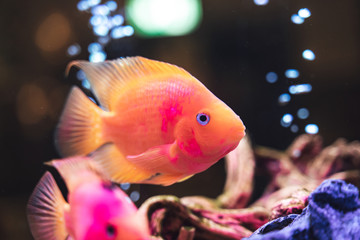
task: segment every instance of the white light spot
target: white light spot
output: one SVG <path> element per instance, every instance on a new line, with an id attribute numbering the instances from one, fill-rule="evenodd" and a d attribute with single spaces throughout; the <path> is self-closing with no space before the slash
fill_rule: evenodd
<path id="1" fill-rule="evenodd" d="M 84 11 L 88 9 L 89 9 L 90 6 L 89 5 L 88 1 L 84 0 L 83 0 L 79 2 L 78 1 L 77 7 L 79 11 Z"/>
<path id="2" fill-rule="evenodd" d="M 268 4 L 269 1 L 267 0 L 254 0 L 254 3 L 257 5 L 264 5 Z"/>
<path id="3" fill-rule="evenodd" d="M 300 74 L 298 70 L 294 69 L 287 69 L 285 72 L 285 76 L 288 78 L 293 78 L 291 79 L 298 78 Z"/>
<path id="4" fill-rule="evenodd" d="M 266 77 L 266 81 L 270 83 L 275 83 L 278 79 L 278 75 L 274 72 L 271 72 L 267 73 L 265 77 Z"/>
<path id="5" fill-rule="evenodd" d="M 90 7 L 91 6 L 92 7 L 96 5 L 100 4 L 101 0 L 87 0 L 87 1 Z"/>
<path id="6" fill-rule="evenodd" d="M 307 18 L 311 16 L 311 11 L 310 13 L 309 9 L 305 8 L 303 8 L 298 11 L 298 15 L 303 18 Z"/>
<path id="7" fill-rule="evenodd" d="M 299 128 L 296 124 L 293 124 L 290 128 L 290 130 L 294 133 L 298 132 Z"/>
<path id="8" fill-rule="evenodd" d="M 128 25 L 129 26 L 124 26 L 123 28 L 123 32 L 125 36 L 130 36 L 134 34 L 134 30 L 133 27 Z"/>
<path id="9" fill-rule="evenodd" d="M 121 38 L 125 36 L 123 31 L 123 27 L 116 27 L 112 29 L 111 34 L 110 34 L 112 38 L 117 39 Z"/>
<path id="10" fill-rule="evenodd" d="M 95 52 L 90 54 L 89 59 L 90 62 L 102 62 L 106 59 L 106 55 L 105 52 L 99 51 L 101 52 Z"/>
<path id="11" fill-rule="evenodd" d="M 278 100 L 280 104 L 284 104 L 288 103 L 291 99 L 291 96 L 289 94 L 285 93 L 280 95 Z"/>
<path id="12" fill-rule="evenodd" d="M 309 113 L 308 109 L 304 108 L 300 108 L 297 113 L 297 115 L 300 119 L 304 119 L 308 118 L 309 114 Z"/>
<path id="13" fill-rule="evenodd" d="M 113 16 L 111 19 L 113 25 L 115 26 L 119 26 L 123 24 L 124 22 L 124 18 L 123 16 L 118 14 L 118 15 Z"/>
<path id="14" fill-rule="evenodd" d="M 91 11 L 92 14 L 95 15 L 108 15 L 110 12 L 109 7 L 105 5 L 99 5 L 94 7 L 93 7 Z"/>
<path id="15" fill-rule="evenodd" d="M 310 92 L 312 90 L 312 86 L 309 84 L 301 84 L 297 85 L 291 85 L 289 88 L 289 92 L 292 94 L 301 94 Z"/>
<path id="16" fill-rule="evenodd" d="M 114 1 L 109 1 L 105 3 L 107 7 L 108 7 L 110 11 L 115 11 L 117 8 L 117 3 Z"/>
<path id="17" fill-rule="evenodd" d="M 108 26 L 106 25 L 98 25 L 100 26 L 95 26 L 93 30 L 96 35 L 101 36 L 106 36 L 108 34 L 109 30 Z"/>
<path id="18" fill-rule="evenodd" d="M 74 44 L 70 46 L 69 46 L 67 50 L 68 57 L 69 56 L 74 56 L 78 55 L 81 51 L 81 48 L 79 44 Z"/>
<path id="19" fill-rule="evenodd" d="M 133 191 L 132 193 L 131 191 L 130 197 L 133 202 L 135 202 L 139 200 L 140 198 L 140 193 L 137 191 Z"/>
<path id="20" fill-rule="evenodd" d="M 315 124 L 308 124 L 307 126 L 306 124 L 305 131 L 306 133 L 311 134 L 317 134 L 319 130 L 318 126 Z"/>
<path id="21" fill-rule="evenodd" d="M 102 51 L 102 47 L 101 44 L 100 44 L 96 42 L 92 43 L 91 42 L 88 46 L 88 52 L 91 53 Z"/>
<path id="22" fill-rule="evenodd" d="M 130 183 L 121 183 L 120 185 L 121 189 L 123 189 L 125 191 L 129 189 L 130 187 Z"/>
<path id="23" fill-rule="evenodd" d="M 285 127 L 289 127 L 291 124 L 293 120 L 293 116 L 290 114 L 284 114 L 284 115 L 281 120 L 280 125 L 281 123 L 281 126 Z"/>
<path id="24" fill-rule="evenodd" d="M 291 21 L 296 24 L 302 24 L 304 21 L 304 19 L 298 15 L 297 14 L 293 14 L 291 17 Z"/>
<path id="25" fill-rule="evenodd" d="M 312 61 L 315 59 L 315 54 L 313 53 L 314 52 L 308 49 L 307 49 L 305 50 L 304 50 L 302 54 L 303 58 L 307 60 Z"/>
<path id="26" fill-rule="evenodd" d="M 293 120 L 293 116 L 290 114 L 285 114 L 282 119 L 285 123 L 291 123 Z"/>
<path id="27" fill-rule="evenodd" d="M 109 36 L 103 36 L 105 37 L 100 37 L 98 38 L 98 42 L 104 45 L 106 45 L 110 40 Z"/>
<path id="28" fill-rule="evenodd" d="M 91 17 L 90 20 L 90 24 L 93 26 L 106 25 L 108 21 L 108 18 L 106 16 L 100 15 L 95 15 Z"/>

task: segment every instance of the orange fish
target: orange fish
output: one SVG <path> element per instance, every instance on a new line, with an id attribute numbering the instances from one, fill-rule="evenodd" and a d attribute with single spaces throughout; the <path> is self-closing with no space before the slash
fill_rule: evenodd
<path id="1" fill-rule="evenodd" d="M 93 103 L 79 88 L 73 87 L 69 96 L 57 129 L 56 142 L 60 153 L 65 156 L 92 154 L 91 157 L 111 180 L 117 182 L 145 183 L 169 185 L 187 178 L 208 168 L 235 148 L 245 134 L 245 128 L 240 118 L 223 102 L 214 95 L 199 81 L 183 69 L 167 63 L 151 60 L 141 57 L 130 57 L 99 63 L 92 63 L 85 61 L 74 61 L 68 65 L 68 71 L 73 65 L 81 68 L 85 73 L 91 85 L 94 94 L 102 108 Z"/>
<path id="2" fill-rule="evenodd" d="M 57 168 L 64 179 L 68 189 L 68 204 L 64 199 L 60 190 L 51 174 L 47 171 L 37 185 L 28 203 L 27 209 L 29 225 L 32 233 L 35 240 L 63 240 L 67 239 L 84 240 L 121 240 L 125 239 L 130 240 L 145 240 L 150 239 L 150 235 L 146 218 L 138 213 L 136 207 L 125 193 L 121 189 L 102 177 L 90 164 L 92 162 L 85 158 L 73 158 L 65 161 L 52 161 L 51 164 Z"/>

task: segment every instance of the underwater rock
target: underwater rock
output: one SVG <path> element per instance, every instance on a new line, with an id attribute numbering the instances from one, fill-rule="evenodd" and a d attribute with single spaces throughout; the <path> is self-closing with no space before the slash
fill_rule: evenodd
<path id="1" fill-rule="evenodd" d="M 276 219 L 266 224 L 257 230 L 250 237 L 245 239 L 251 240 L 284 239 L 359 239 L 360 233 L 360 209 L 359 192 L 356 187 L 341 180 L 325 180 L 309 197 L 309 204 L 300 215 L 293 214 Z"/>

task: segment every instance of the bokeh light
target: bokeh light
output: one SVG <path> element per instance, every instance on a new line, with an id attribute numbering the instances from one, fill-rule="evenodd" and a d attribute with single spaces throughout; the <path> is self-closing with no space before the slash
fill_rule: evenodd
<path id="1" fill-rule="evenodd" d="M 298 15 L 302 18 L 307 18 L 311 16 L 311 14 L 310 10 L 306 8 L 303 8 L 298 11 Z"/>
<path id="2" fill-rule="evenodd" d="M 51 52 L 56 51 L 66 46 L 70 38 L 71 33 L 70 24 L 67 18 L 66 18 L 61 14 L 57 13 L 53 13 L 46 18 L 39 26 L 36 32 L 35 37 L 35 43 L 41 50 Z"/>
<path id="3" fill-rule="evenodd" d="M 78 10 L 81 11 L 85 11 L 89 9 L 90 7 L 89 1 L 85 0 L 81 0 L 83 1 L 79 1 L 77 5 Z"/>
<path id="4" fill-rule="evenodd" d="M 305 119 L 309 117 L 309 110 L 305 108 L 300 108 L 297 112 L 297 114 L 298 118 L 303 119 Z"/>
<path id="5" fill-rule="evenodd" d="M 116 15 L 114 15 L 111 19 L 113 25 L 115 26 L 119 26 L 123 24 L 124 22 L 124 17 L 122 15 L 118 14 Z"/>
<path id="6" fill-rule="evenodd" d="M 70 46 L 69 46 L 67 50 L 67 55 L 73 57 L 71 56 L 76 56 L 80 54 L 81 50 L 81 48 L 79 44 L 74 44 Z"/>
<path id="7" fill-rule="evenodd" d="M 279 104 L 283 105 L 287 103 L 291 100 L 291 96 L 289 94 L 285 93 L 284 93 L 280 95 L 278 99 Z"/>
<path id="8" fill-rule="evenodd" d="M 293 120 L 293 116 L 291 114 L 287 113 L 288 114 L 284 114 L 281 120 L 281 126 L 285 127 L 289 127 L 291 124 Z"/>
<path id="9" fill-rule="evenodd" d="M 271 83 L 275 83 L 278 79 L 278 75 L 274 72 L 270 72 L 268 73 L 267 73 L 265 77 L 267 82 Z"/>
<path id="10" fill-rule="evenodd" d="M 87 89 L 91 89 L 91 85 L 89 81 L 87 79 L 83 79 L 85 80 L 82 80 L 82 86 Z"/>
<path id="11" fill-rule="evenodd" d="M 108 20 L 109 19 L 105 16 L 101 15 L 95 15 L 91 17 L 90 20 L 90 24 L 93 26 L 98 26 L 107 24 Z"/>
<path id="12" fill-rule="evenodd" d="M 94 52 L 90 54 L 89 59 L 90 62 L 102 62 L 106 60 L 106 56 L 107 56 L 105 52 L 101 51 L 97 52 Z"/>
<path id="13" fill-rule="evenodd" d="M 127 19 L 135 29 L 137 33 L 143 36 L 178 36 L 187 34 L 194 30 L 198 26 L 202 16 L 202 5 L 200 0 L 151 0 L 153 1 L 145 0 L 128 0 L 125 8 Z"/>
<path id="14" fill-rule="evenodd" d="M 267 0 L 254 0 L 254 3 L 257 5 L 261 5 L 259 6 L 263 5 L 267 5 L 269 1 Z"/>
<path id="15" fill-rule="evenodd" d="M 138 191 L 134 191 L 130 193 L 130 199 L 134 202 L 138 201 L 140 198 L 140 193 Z"/>
<path id="16" fill-rule="evenodd" d="M 91 13 L 94 15 L 104 15 L 102 16 L 110 14 L 110 10 L 107 5 L 96 5 L 98 6 L 94 6 L 91 10 Z"/>
<path id="17" fill-rule="evenodd" d="M 308 49 L 307 49 L 305 50 L 304 50 L 302 54 L 303 58 L 307 60 L 312 61 L 315 59 L 315 54 L 313 53 L 314 52 Z"/>
<path id="18" fill-rule="evenodd" d="M 298 70 L 294 69 L 287 69 L 285 72 L 285 76 L 288 78 L 293 78 L 291 79 L 295 78 L 298 78 L 300 74 Z"/>
<path id="19" fill-rule="evenodd" d="M 102 47 L 101 44 L 100 44 L 96 42 L 92 43 L 91 42 L 88 46 L 88 51 L 89 53 L 93 53 L 97 52 L 102 51 Z"/>
<path id="20" fill-rule="evenodd" d="M 317 134 L 319 130 L 318 126 L 315 124 L 308 124 L 307 126 L 306 124 L 305 131 L 306 133 L 311 134 Z"/>
<path id="21" fill-rule="evenodd" d="M 120 185 L 121 189 L 124 189 L 122 190 L 127 191 L 130 187 L 131 185 L 128 183 L 121 183 Z"/>
<path id="22" fill-rule="evenodd" d="M 301 84 L 297 85 L 292 85 L 289 87 L 289 91 L 290 93 L 295 95 L 297 94 L 301 94 L 311 92 L 312 88 L 313 87 L 309 84 Z"/>
<path id="23" fill-rule="evenodd" d="M 299 129 L 298 125 L 294 124 L 293 125 L 292 124 L 290 128 L 291 132 L 296 133 L 300 130 Z"/>
<path id="24" fill-rule="evenodd" d="M 104 25 L 97 25 L 99 26 L 94 26 L 93 30 L 96 35 L 99 36 L 106 36 L 108 34 L 109 30 L 108 26 Z"/>
<path id="25" fill-rule="evenodd" d="M 116 2 L 114 1 L 109 1 L 105 3 L 105 4 L 108 8 L 110 11 L 115 11 L 117 8 L 118 7 Z"/>
<path id="26" fill-rule="evenodd" d="M 76 76 L 78 80 L 83 80 L 87 77 L 86 76 L 84 71 L 80 69 L 80 70 L 77 71 Z"/>
<path id="27" fill-rule="evenodd" d="M 297 14 L 293 14 L 291 17 L 291 21 L 296 24 L 302 24 L 304 21 L 304 19 Z"/>

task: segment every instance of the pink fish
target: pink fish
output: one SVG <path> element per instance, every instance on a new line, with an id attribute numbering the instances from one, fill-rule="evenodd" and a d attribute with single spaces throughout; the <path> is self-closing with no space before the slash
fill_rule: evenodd
<path id="1" fill-rule="evenodd" d="M 72 158 L 65 161 L 52 161 L 50 164 L 56 167 L 64 179 L 69 191 L 68 198 L 68 203 L 64 200 L 63 196 L 54 179 L 50 173 L 46 172 L 37 185 L 28 202 L 27 211 L 30 228 L 35 240 L 63 240 L 67 239 L 82 240 L 145 240 L 150 238 L 147 220 L 138 213 L 136 207 L 121 189 L 103 178 L 91 165 L 89 160 L 85 158 Z"/>

